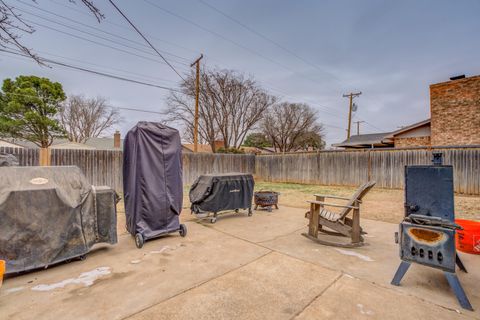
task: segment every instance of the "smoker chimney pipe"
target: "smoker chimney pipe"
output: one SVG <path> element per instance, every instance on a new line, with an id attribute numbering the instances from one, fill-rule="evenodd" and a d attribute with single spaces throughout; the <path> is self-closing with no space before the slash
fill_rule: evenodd
<path id="1" fill-rule="evenodd" d="M 461 75 L 450 77 L 450 80 L 454 81 L 455 80 L 464 79 L 465 77 L 464 73 L 463 75 Z"/>

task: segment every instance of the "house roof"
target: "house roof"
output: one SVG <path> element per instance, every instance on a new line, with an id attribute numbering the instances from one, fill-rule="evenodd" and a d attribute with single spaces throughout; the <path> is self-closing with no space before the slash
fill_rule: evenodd
<path id="1" fill-rule="evenodd" d="M 12 144 L 16 145 L 20 147 L 27 148 L 39 148 L 37 145 L 32 142 L 26 140 L 13 138 L 2 138 L 2 140 Z"/>
<path id="2" fill-rule="evenodd" d="M 49 148 L 54 149 L 66 149 L 85 150 L 96 150 L 96 148 L 86 145 L 81 143 L 73 142 L 68 141 L 68 142 L 54 144 Z"/>
<path id="3" fill-rule="evenodd" d="M 120 148 L 114 148 L 114 139 L 107 137 L 101 137 L 97 138 L 91 138 L 87 140 L 84 144 L 72 142 L 67 139 L 62 138 L 58 139 L 54 139 L 51 148 L 54 149 L 87 149 L 94 150 L 92 149 L 103 150 L 123 150 L 123 139 L 121 139 Z M 26 148 L 31 148 L 35 149 L 40 147 L 33 143 L 33 142 L 21 139 L 7 138 L 2 138 L 1 140 Z"/>
<path id="4" fill-rule="evenodd" d="M 120 148 L 114 148 L 114 138 L 110 137 L 98 137 L 94 138 L 89 138 L 85 143 L 85 145 L 92 147 L 99 150 L 123 150 L 123 143 L 124 139 L 120 139 Z"/>
<path id="5" fill-rule="evenodd" d="M 274 151 L 267 148 L 255 147 L 249 147 L 243 146 L 239 148 L 245 152 L 245 153 L 256 154 L 267 154 L 274 153 Z"/>
<path id="6" fill-rule="evenodd" d="M 199 153 L 212 153 L 212 149 L 210 145 L 208 144 L 198 144 L 198 149 L 197 149 Z M 194 144 L 182 144 L 183 147 L 191 151 L 192 153 L 194 150 Z"/>
<path id="7" fill-rule="evenodd" d="M 393 139 L 395 136 L 423 126 L 428 125 L 429 125 L 431 121 L 430 119 L 426 119 L 426 120 L 421 121 L 408 126 L 406 126 L 396 131 L 390 133 L 389 135 L 385 136 L 385 139 Z"/>
<path id="8" fill-rule="evenodd" d="M 17 143 L 12 142 L 5 139 L 0 139 L 0 147 L 8 147 L 19 148 L 23 148 L 25 147 Z"/>
<path id="9" fill-rule="evenodd" d="M 376 146 L 385 147 L 391 146 L 391 144 L 387 142 L 383 142 L 384 138 L 392 132 L 386 132 L 382 133 L 364 134 L 358 135 L 354 135 L 340 143 L 331 145 L 335 147 L 354 148 L 367 148 L 372 146 Z"/>

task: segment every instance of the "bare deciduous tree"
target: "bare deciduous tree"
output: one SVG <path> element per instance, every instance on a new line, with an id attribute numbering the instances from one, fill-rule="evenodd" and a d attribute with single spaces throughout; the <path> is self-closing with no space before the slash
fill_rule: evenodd
<path id="1" fill-rule="evenodd" d="M 322 139 L 323 131 L 322 125 L 317 122 L 317 114 L 311 107 L 305 104 L 300 104 L 284 102 L 273 106 L 270 110 L 264 117 L 261 126 L 263 132 L 271 141 L 276 151 L 283 152 L 287 152 L 300 150 L 304 150 L 309 147 L 316 147 L 320 148 L 324 145 L 319 140 L 317 145 L 315 139 Z"/>
<path id="2" fill-rule="evenodd" d="M 199 100 L 199 135 L 202 140 L 210 144 L 215 153 L 215 140 L 222 140 L 225 148 L 240 148 L 248 132 L 258 124 L 264 114 L 275 101 L 275 98 L 269 95 L 250 78 L 246 78 L 241 74 L 227 70 L 219 70 L 208 71 L 202 70 L 201 74 Z M 192 73 L 181 86 L 181 93 L 172 92 L 168 100 L 168 107 L 165 113 L 167 120 L 180 122 L 185 127 L 187 139 L 193 137 L 193 130 L 195 99 L 195 78 Z"/>
<path id="3" fill-rule="evenodd" d="M 117 124 L 121 121 L 119 110 L 108 106 L 105 98 L 100 97 L 88 99 L 80 95 L 72 95 L 62 107 L 59 113 L 59 119 L 67 134 L 69 140 L 80 143 L 84 143 L 90 138 L 99 136 L 107 130 Z"/>
<path id="4" fill-rule="evenodd" d="M 0 47 L 5 48 L 9 45 L 12 45 L 36 61 L 40 64 L 44 64 L 39 56 L 35 54 L 20 41 L 20 34 L 25 33 L 31 33 L 35 32 L 34 27 L 24 21 L 21 14 L 17 12 L 15 7 L 4 2 L 4 0 L 0 0 Z M 82 3 L 90 10 L 99 22 L 105 17 L 96 6 L 92 0 L 81 0 Z M 70 2 L 75 3 L 75 0 L 67 0 Z M 35 3 L 35 0 L 31 1 Z"/>

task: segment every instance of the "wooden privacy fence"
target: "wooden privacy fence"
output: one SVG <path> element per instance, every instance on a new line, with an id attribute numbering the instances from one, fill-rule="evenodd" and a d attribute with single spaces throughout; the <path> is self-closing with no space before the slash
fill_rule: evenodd
<path id="1" fill-rule="evenodd" d="M 450 164 L 454 166 L 454 184 L 456 192 L 468 194 L 480 194 L 480 148 L 435 148 L 433 149 L 417 149 L 405 150 L 399 149 L 379 150 L 343 151 L 326 151 L 315 153 L 275 155 L 261 155 L 256 157 L 256 176 L 264 181 L 301 183 L 327 185 L 344 185 L 351 186 L 358 185 L 370 179 L 377 180 L 377 187 L 392 188 L 404 188 L 404 165 L 412 165 L 431 164 L 432 152 L 437 151 L 442 152 L 444 156 L 444 164 Z"/>
<path id="2" fill-rule="evenodd" d="M 84 173 L 91 184 L 96 185 L 107 185 L 119 192 L 123 191 L 122 172 L 123 156 L 122 151 L 100 150 L 51 149 L 51 166 L 59 166 L 74 165 L 79 167 Z M 207 173 L 242 172 L 253 173 L 255 168 L 255 155 L 205 154 L 183 153 L 183 180 L 184 184 L 191 184 L 199 175 Z M 0 152 L 10 153 L 17 157 L 21 166 L 35 166 L 40 164 L 40 149 L 11 148 L 0 147 Z"/>
<path id="3" fill-rule="evenodd" d="M 403 188 L 405 165 L 431 164 L 432 151 L 441 151 L 444 155 L 444 163 L 454 165 L 454 175 L 455 191 L 460 193 L 480 195 L 480 148 L 438 148 L 434 149 L 418 149 L 402 150 L 398 149 L 382 150 L 336 151 L 325 151 L 317 153 L 312 153 L 276 155 L 245 155 L 190 153 L 183 153 L 183 184 L 191 184 L 199 175 L 207 173 L 242 172 L 254 173 L 259 180 L 275 182 L 288 182 L 327 185 L 337 185 L 356 186 L 370 179 L 377 180 L 377 187 L 392 188 Z M 76 165 L 82 169 L 90 183 L 97 185 L 108 185 L 120 192 L 122 191 L 122 166 L 123 156 L 121 151 L 91 150 L 76 150 L 55 149 L 51 151 L 51 165 Z M 22 166 L 39 165 L 39 149 L 0 148 L 0 152 L 6 152 L 16 155 Z"/>
<path id="4" fill-rule="evenodd" d="M 255 167 L 255 155 L 218 154 L 196 153 L 183 153 L 183 180 L 184 184 L 192 184 L 198 176 L 202 174 L 209 173 L 244 172 L 242 173 L 254 173 Z"/>

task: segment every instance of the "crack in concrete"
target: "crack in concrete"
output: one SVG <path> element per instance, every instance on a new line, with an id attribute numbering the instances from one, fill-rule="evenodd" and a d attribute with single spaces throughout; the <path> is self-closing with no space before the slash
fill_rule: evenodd
<path id="1" fill-rule="evenodd" d="M 385 289 L 391 290 L 399 293 L 403 295 L 418 299 L 433 306 L 437 306 L 449 311 L 459 313 L 458 309 L 453 308 L 441 305 L 431 301 L 423 299 L 419 296 L 409 293 L 407 293 L 397 289 L 362 278 L 359 278 L 349 274 L 342 270 L 335 269 L 330 267 L 317 264 L 313 262 L 308 261 L 284 252 L 273 249 L 263 245 L 261 243 L 275 240 L 277 238 L 285 237 L 301 230 L 302 228 L 294 231 L 288 234 L 277 236 L 275 239 L 258 242 L 254 242 L 247 239 L 241 238 L 224 231 L 214 228 L 210 228 L 219 232 L 232 237 L 239 240 L 244 241 L 249 243 L 266 249 L 271 251 L 270 253 L 274 252 L 315 266 L 324 268 L 331 271 L 342 272 L 339 276 L 327 289 L 329 288 L 344 275 L 349 276 Z M 472 319 L 480 319 L 480 317 L 472 316 L 468 314 L 460 312 L 460 314 Z M 300 314 L 298 314 L 293 317 L 296 317 Z"/>
<path id="2" fill-rule="evenodd" d="M 459 314 L 458 309 L 456 309 L 441 305 L 435 303 L 424 299 L 414 294 L 404 292 L 367 279 L 356 277 L 341 270 L 335 269 L 330 267 L 317 264 L 278 250 L 262 245 L 262 243 L 276 240 L 276 239 L 288 236 L 305 228 L 305 226 L 286 234 L 280 235 L 268 240 L 257 242 L 242 238 L 222 230 L 218 229 L 213 226 L 197 223 L 200 225 L 233 238 L 262 248 L 268 250 L 266 253 L 245 264 L 241 265 L 215 277 L 203 281 L 174 295 L 127 316 L 121 319 L 127 319 L 153 307 L 199 287 L 209 282 L 222 277 L 232 272 L 236 271 L 253 263 L 270 254 L 275 253 L 286 256 L 305 263 L 318 267 L 324 268 L 328 270 L 340 273 L 332 282 L 317 295 L 301 310 L 294 315 L 289 319 L 295 319 L 311 305 L 314 301 L 320 297 L 337 282 L 344 276 L 354 278 L 371 284 L 381 288 L 390 290 L 403 295 L 417 299 L 423 302 Z M 459 313 L 463 316 L 473 319 L 480 319 L 473 315 L 474 316 L 464 313 Z M 188 221 L 194 223 L 194 221 Z"/>
<path id="3" fill-rule="evenodd" d="M 289 236 L 295 233 L 304 229 L 309 225 L 307 224 L 306 224 L 302 226 L 302 227 L 295 230 L 289 233 L 276 236 L 274 238 L 257 242 L 257 244 L 261 244 L 262 243 L 274 241 L 281 238 Z"/>
<path id="4" fill-rule="evenodd" d="M 320 297 L 340 279 L 342 278 L 344 274 L 342 273 L 340 273 L 332 282 L 317 295 L 307 304 L 299 311 L 290 318 L 290 319 L 294 319 L 298 317 L 301 314 L 316 300 Z M 304 260 L 299 259 L 302 261 Z"/>
<path id="5" fill-rule="evenodd" d="M 214 277 L 201 282 L 191 287 L 181 291 L 157 303 L 155 303 L 131 314 L 120 319 L 123 319 L 121 320 L 127 319 L 143 312 L 156 306 L 160 304 L 168 301 L 178 296 L 188 292 L 197 288 L 209 282 L 222 277 L 240 269 L 253 263 L 259 260 L 268 255 L 273 253 L 273 250 L 270 250 L 270 251 L 252 260 L 247 263 L 234 268 Z"/>

